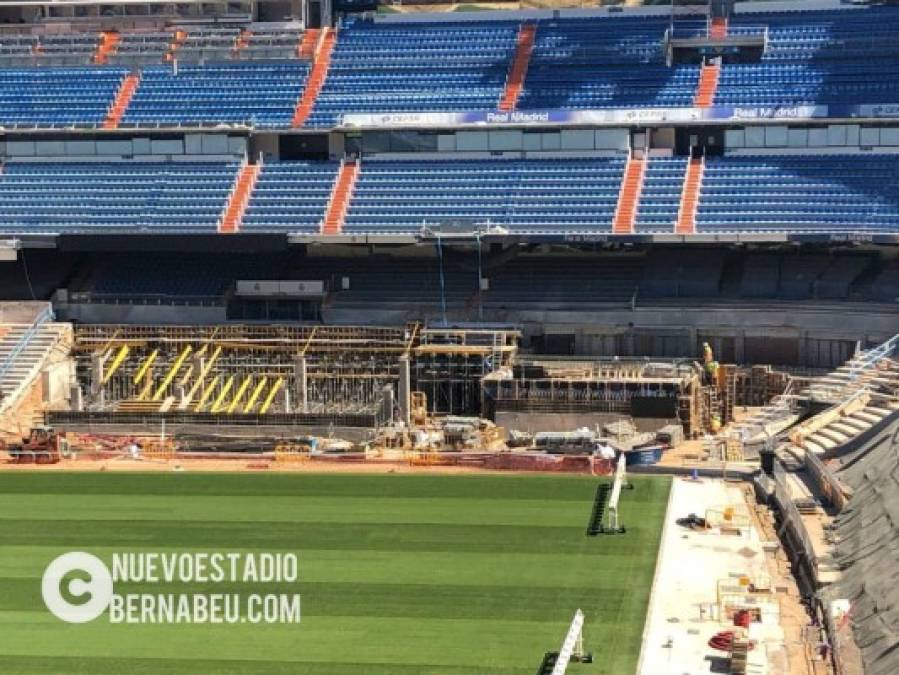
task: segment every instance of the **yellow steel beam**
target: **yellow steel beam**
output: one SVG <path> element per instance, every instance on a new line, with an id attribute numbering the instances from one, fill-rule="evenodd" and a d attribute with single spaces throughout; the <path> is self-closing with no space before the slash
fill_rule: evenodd
<path id="1" fill-rule="evenodd" d="M 274 383 L 271 389 L 265 399 L 259 413 L 263 415 L 266 414 L 280 388 L 283 386 L 284 382 L 283 378 L 278 378 Z"/>
<path id="2" fill-rule="evenodd" d="M 191 401 L 202 385 L 203 382 L 212 368 L 216 360 L 219 356 L 222 350 L 222 346 L 218 346 L 213 352 L 209 359 L 202 369 L 196 381 L 187 394 L 187 401 Z"/>
<path id="3" fill-rule="evenodd" d="M 104 374 L 102 380 L 102 384 L 106 384 L 112 377 L 125 360 L 131 350 L 127 345 L 123 345 L 119 350 L 109 368 Z"/>
<path id="4" fill-rule="evenodd" d="M 246 414 L 251 413 L 258 399 L 262 392 L 266 387 L 268 382 L 268 376 L 263 376 L 259 381 L 253 391 L 243 411 Z"/>
<path id="5" fill-rule="evenodd" d="M 213 392 L 215 387 L 222 377 L 220 375 L 216 375 L 209 383 L 203 392 L 200 399 L 194 408 L 195 412 L 200 412 L 202 408 Z"/>
<path id="6" fill-rule="evenodd" d="M 236 408 L 252 382 L 252 375 L 248 375 L 244 380 L 238 389 L 232 401 L 227 409 L 227 414 L 232 414 Z"/>
<path id="7" fill-rule="evenodd" d="M 168 386 L 177 374 L 184 362 L 191 352 L 193 348 L 188 344 L 182 351 L 171 367 L 153 396 L 153 401 L 157 401 L 161 399 Z"/>
<path id="8" fill-rule="evenodd" d="M 134 383 L 139 384 L 153 364 L 158 356 L 159 350 L 155 349 L 146 359 L 140 367 L 134 377 Z"/>
<path id="9" fill-rule="evenodd" d="M 224 386 L 210 408 L 210 412 L 215 414 L 220 412 L 220 407 L 233 385 L 235 377 L 232 374 L 226 381 Z"/>
<path id="10" fill-rule="evenodd" d="M 148 377 L 146 383 L 144 387 L 141 391 L 138 396 L 138 400 L 142 401 L 147 399 L 152 389 L 154 382 L 153 377 Z"/>

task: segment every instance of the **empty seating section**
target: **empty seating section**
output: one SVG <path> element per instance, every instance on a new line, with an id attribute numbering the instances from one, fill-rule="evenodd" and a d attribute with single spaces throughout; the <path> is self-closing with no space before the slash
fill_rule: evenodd
<path id="1" fill-rule="evenodd" d="M 114 68 L 75 68 L 71 69 L 46 69 L 0 70 L 0 126 L 63 126 L 80 125 L 91 126 L 101 124 L 127 71 Z"/>
<path id="2" fill-rule="evenodd" d="M 0 67 L 57 66 L 74 66 L 90 64 L 99 40 L 99 35 L 95 33 L 82 33 L 84 34 L 34 35 L 0 35 Z"/>
<path id="3" fill-rule="evenodd" d="M 760 64 L 727 64 L 722 69 L 715 101 L 716 105 L 761 106 L 815 104 L 870 104 L 899 102 L 899 49 L 895 27 L 899 21 L 899 8 L 880 8 L 873 10 L 846 10 L 735 14 L 730 26 L 768 25 L 768 46 Z"/>
<path id="4" fill-rule="evenodd" d="M 424 227 L 435 229 L 444 223 L 464 221 L 469 224 L 505 228 L 513 233 L 610 232 L 626 161 L 622 156 L 583 159 L 432 161 L 369 161 L 362 164 L 343 229 L 344 233 L 418 232 Z"/>
<path id="5" fill-rule="evenodd" d="M 201 232 L 214 233 L 237 172 L 237 163 L 116 163 L 96 164 L 8 163 L 0 177 L 0 233 L 19 233 L 26 234 L 66 232 Z"/>
<path id="6" fill-rule="evenodd" d="M 173 39 L 173 32 L 168 31 L 164 32 L 120 32 L 120 40 L 116 46 L 115 52 L 107 57 L 107 63 L 133 66 L 134 65 L 158 63 L 162 61 L 165 55 L 170 49 Z"/>
<path id="7" fill-rule="evenodd" d="M 688 159 L 684 157 L 650 157 L 646 170 L 635 226 L 636 233 L 672 233 L 677 220 Z"/>
<path id="8" fill-rule="evenodd" d="M 279 231 L 311 233 L 318 233 L 324 216 L 339 166 L 336 162 L 271 162 L 264 165 L 243 218 L 241 230 L 245 232 L 258 231 L 274 232 Z"/>
<path id="9" fill-rule="evenodd" d="M 899 164 L 895 155 L 787 155 L 783 156 L 735 156 L 724 158 L 707 158 L 697 217 L 698 232 L 866 232 L 899 232 Z"/>
<path id="10" fill-rule="evenodd" d="M 145 67 L 143 72 L 140 85 L 122 121 L 122 126 L 135 125 L 191 125 L 224 123 L 253 125 L 262 128 L 289 127 L 298 97 L 302 92 L 309 69 L 308 63 L 296 60 L 277 63 L 241 63 L 227 64 L 221 63 L 204 66 L 179 66 L 177 73 L 168 65 Z"/>
<path id="11" fill-rule="evenodd" d="M 495 110 L 504 89 L 507 72 L 514 53 L 519 25 L 513 22 L 380 24 L 364 21 L 352 21 L 339 33 L 324 88 L 319 94 L 307 126 L 333 126 L 342 113 Z"/>
<path id="12" fill-rule="evenodd" d="M 211 61 L 223 61 L 231 58 L 237 41 L 241 33 L 240 27 L 232 26 L 230 27 L 207 27 L 191 28 L 187 30 L 187 37 L 177 49 L 177 56 L 180 61 L 188 62 Z"/>
<path id="13" fill-rule="evenodd" d="M 518 109 L 553 108 L 575 109 L 580 108 L 672 107 L 692 105 L 699 77 L 699 65 L 666 66 L 661 40 L 668 23 L 667 19 L 642 17 L 622 19 L 573 19 L 539 22 L 523 91 L 518 102 Z"/>
<path id="14" fill-rule="evenodd" d="M 293 28 L 265 27 L 252 27 L 248 42 L 236 57 L 242 59 L 288 59 L 297 57 L 297 46 L 302 36 L 301 32 Z"/>

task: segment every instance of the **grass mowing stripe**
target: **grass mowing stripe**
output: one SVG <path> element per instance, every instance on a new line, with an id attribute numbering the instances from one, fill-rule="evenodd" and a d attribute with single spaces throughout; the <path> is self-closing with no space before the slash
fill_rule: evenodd
<path id="1" fill-rule="evenodd" d="M 37 520 L 79 521 L 95 518 L 97 514 L 104 514 L 104 520 L 129 521 L 177 521 L 210 522 L 221 521 L 226 514 L 229 522 L 255 522 L 261 518 L 267 522 L 432 524 L 570 527 L 581 527 L 580 515 L 569 502 L 548 500 L 498 500 L 475 498 L 465 500 L 441 498 L 351 497 L 334 498 L 302 496 L 249 497 L 197 496 L 178 497 L 178 511 L 171 509 L 171 497 L 159 495 L 58 495 L 45 493 L 30 495 L 0 495 L 0 521 L 14 519 Z"/>
<path id="2" fill-rule="evenodd" d="M 3 542 L 14 545 L 33 545 L 49 539 L 59 546 L 70 546 L 77 550 L 115 540 L 123 547 L 152 549 L 155 542 L 161 542 L 168 547 L 191 549 L 228 550 L 235 543 L 260 550 L 301 550 L 305 549 L 458 552 L 579 553 L 585 529 L 581 527 L 512 527 L 488 525 L 369 524 L 285 523 L 259 521 L 251 523 L 215 522 L 196 522 L 144 521 L 129 523 L 103 520 L 67 521 L 28 520 L 4 522 Z M 619 553 L 635 551 L 641 547 L 638 528 L 633 528 L 631 537 L 622 537 L 614 550 Z"/>
<path id="3" fill-rule="evenodd" d="M 382 616 L 456 619 L 460 618 L 507 619 L 521 621 L 565 620 L 567 612 L 558 608 L 587 604 L 607 612 L 622 603 L 628 590 L 616 587 L 575 588 L 494 586 L 481 586 L 350 583 L 315 583 L 302 582 L 295 584 L 266 584 L 254 585 L 238 583 L 206 584 L 116 584 L 116 592 L 122 594 L 144 593 L 155 594 L 178 593 L 300 593 L 304 599 L 302 610 L 304 618 L 315 616 Z M 27 611 L 40 609 L 41 598 L 39 586 L 31 579 L 0 580 L 4 592 L 0 600 L 0 611 Z"/>
<path id="4" fill-rule="evenodd" d="M 36 470 L 0 474 L 0 493 L 100 494 L 189 496 L 193 495 L 254 496 L 393 497 L 398 496 L 429 499 L 435 496 L 458 499 L 481 498 L 497 500 L 528 499 L 580 502 L 591 497 L 595 489 L 595 479 L 583 476 L 512 475 L 508 474 L 487 475 L 345 474 L 254 474 L 249 480 L 246 474 L 220 473 L 142 474 L 107 474 L 70 472 L 49 474 Z"/>
<path id="5" fill-rule="evenodd" d="M 206 660 L 200 662 L 172 659 L 71 658 L 67 657 L 8 657 L 5 661 L 9 675 L 95 675 L 99 673 L 114 673 L 132 675 L 197 675 L 201 673 L 220 675 L 521 675 L 521 668 L 479 668 L 452 666 L 436 666 L 425 664 L 410 665 L 358 663 L 333 661 L 329 663 L 292 662 L 255 662 L 248 664 L 240 661 Z"/>
<path id="6" fill-rule="evenodd" d="M 619 537 L 585 537 L 596 481 L 587 477 L 525 476 L 437 476 L 166 474 L 129 475 L 85 474 L 77 476 L 34 472 L 0 477 L 0 508 L 5 518 L 0 526 L 0 673 L 75 673 L 281 673 L 393 675 L 501 675 L 533 672 L 545 650 L 556 648 L 577 605 L 587 613 L 586 637 L 597 663 L 577 667 L 581 675 L 618 675 L 635 667 L 669 484 L 666 478 L 635 478 L 637 489 L 623 495 L 621 518 L 629 533 Z M 42 567 L 60 551 L 86 549 L 104 557 L 114 551 L 291 550 L 300 553 L 300 583 L 288 591 L 303 593 L 302 625 L 111 625 L 104 619 L 80 626 L 63 624 L 43 609 L 38 590 Z M 152 586 L 151 592 L 188 592 L 201 586 Z M 283 590 L 260 585 L 251 591 Z M 231 588 L 215 585 L 215 593 Z"/>

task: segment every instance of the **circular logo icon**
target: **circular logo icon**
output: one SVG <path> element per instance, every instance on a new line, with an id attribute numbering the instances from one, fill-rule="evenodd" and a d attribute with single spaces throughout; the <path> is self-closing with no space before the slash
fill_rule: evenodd
<path id="1" fill-rule="evenodd" d="M 109 570 L 102 560 L 91 554 L 83 552 L 69 552 L 58 557 L 50 563 L 43 574 L 41 589 L 44 602 L 49 611 L 60 619 L 69 623 L 86 623 L 100 616 L 109 605 L 113 592 L 113 581 Z M 63 587 L 69 597 L 64 595 Z"/>

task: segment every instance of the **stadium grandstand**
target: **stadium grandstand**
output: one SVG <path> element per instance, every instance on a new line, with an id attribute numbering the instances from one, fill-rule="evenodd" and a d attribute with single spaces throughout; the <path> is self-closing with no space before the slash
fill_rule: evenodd
<path id="1" fill-rule="evenodd" d="M 510 609 L 499 594 L 484 608 L 448 607 L 419 635 L 414 597 L 392 606 L 375 588 L 455 539 L 416 531 L 408 542 L 387 540 L 454 514 L 388 512 L 380 535 L 353 529 L 347 549 L 393 545 L 410 557 L 394 565 L 375 555 L 358 564 L 359 578 L 337 581 L 385 609 L 334 604 L 362 646 L 316 627 L 306 672 L 322 674 L 518 673 L 525 647 L 553 648 L 538 673 L 656 673 L 676 663 L 678 672 L 899 673 L 895 611 L 873 596 L 895 596 L 885 583 L 858 584 L 858 569 L 897 576 L 881 546 L 868 563 L 862 551 L 894 536 L 895 481 L 874 475 L 869 458 L 892 467 L 899 400 L 899 3 L 826 0 L 622 2 L 505 1 L 459 5 L 374 0 L 16 0 L 0 3 L 0 438 L 38 433 L 9 453 L 15 462 L 69 459 L 47 442 L 58 431 L 89 437 L 93 449 L 151 433 L 161 462 L 173 459 L 168 441 L 198 442 L 217 461 L 228 433 L 267 453 L 248 469 L 309 460 L 321 444 L 359 460 L 402 461 L 404 470 L 450 462 L 426 445 L 437 427 L 451 453 L 483 451 L 460 469 L 566 470 L 587 467 L 611 482 L 572 484 L 593 510 L 594 535 L 652 555 L 611 563 L 635 572 L 578 603 L 563 582 Z M 538 532 L 511 543 L 558 571 L 576 546 L 562 537 L 580 517 L 564 482 L 546 486 L 549 511 L 498 512 L 490 536 L 525 517 Z M 62 666 L 0 645 L 0 672 L 107 672 L 146 652 L 130 644 L 122 661 L 88 642 Z M 696 566 L 700 547 L 718 584 L 711 598 L 667 575 Z M 376 651 L 365 626 L 389 620 L 415 647 Z M 207 672 L 276 672 L 240 665 L 243 654 L 205 652 Z M 696 546 L 677 528 L 702 513 L 718 544 Z M 767 510 L 750 518 L 745 494 L 720 478 L 732 467 Z M 690 476 L 665 492 L 637 466 L 646 458 L 661 473 Z M 505 534 L 472 542 L 471 559 L 496 553 Z M 531 613 L 552 606 L 558 613 L 534 638 Z M 373 500 L 391 491 L 371 484 L 357 495 L 347 482 L 346 499 Z M 490 615 L 505 623 L 454 633 L 464 620 Z M 462 643 L 489 634 L 501 645 L 461 654 Z M 411 577 L 421 593 L 450 574 L 436 564 L 433 576 Z M 321 553 L 338 540 L 322 524 L 338 512 L 322 504 Z M 334 554 L 314 561 L 324 587 Z M 432 497 L 409 483 L 396 499 Z M 876 517 L 876 536 L 852 522 Z M 247 664 L 281 658 L 258 649 Z M 695 634 L 693 617 L 673 611 L 701 606 Z M 459 584 L 488 584 L 477 571 Z M 596 568 L 585 556 L 571 570 Z M 537 570 L 521 586 L 539 586 Z M 620 640 L 606 632 L 620 620 Z"/>

